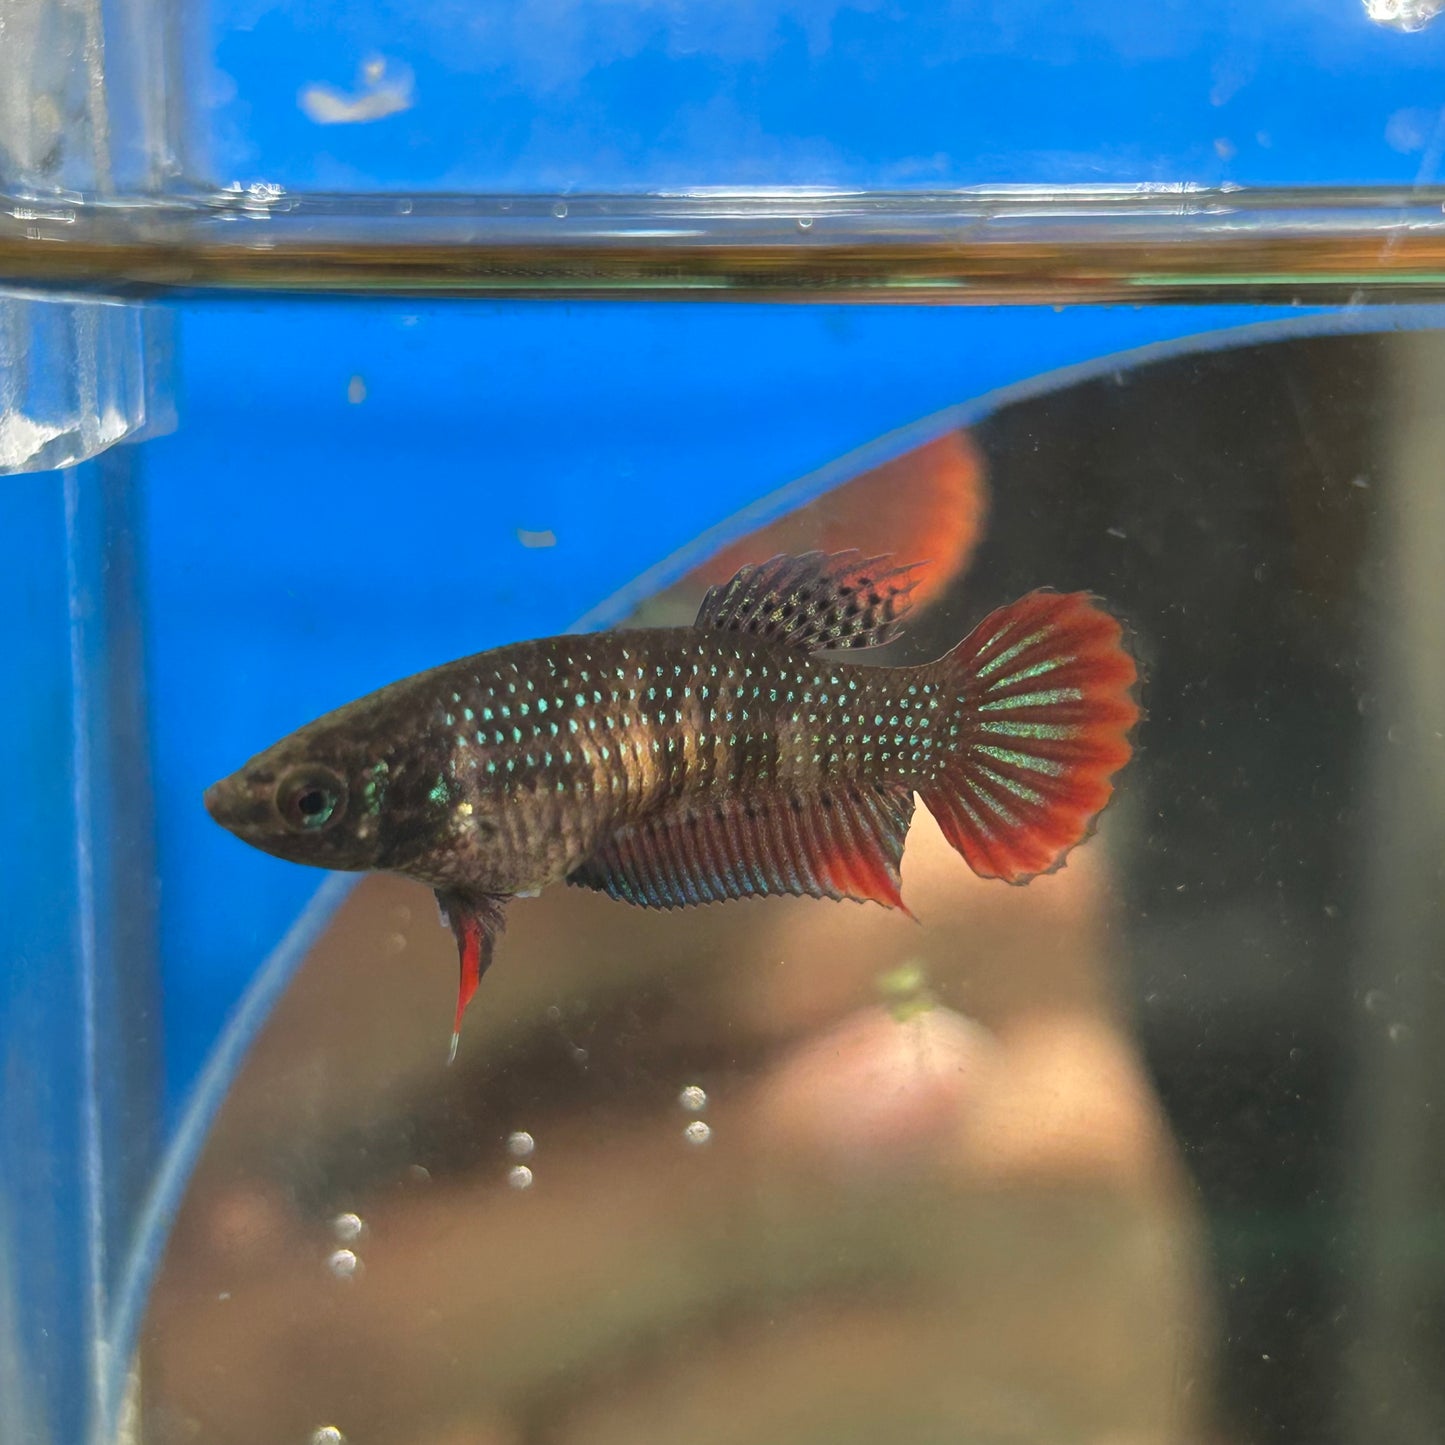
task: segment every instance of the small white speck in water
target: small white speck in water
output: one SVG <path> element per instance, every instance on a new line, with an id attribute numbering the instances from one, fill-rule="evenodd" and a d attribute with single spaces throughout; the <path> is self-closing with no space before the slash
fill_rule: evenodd
<path id="1" fill-rule="evenodd" d="M 346 1438 L 343 1432 L 337 1427 L 333 1425 L 326 1425 L 318 1428 L 313 1432 L 310 1438 L 310 1445 L 345 1445 Z"/>
<path id="2" fill-rule="evenodd" d="M 508 1172 L 507 1179 L 509 1186 L 515 1190 L 525 1190 L 531 1187 L 534 1179 L 533 1172 L 530 1168 L 524 1165 L 515 1165 Z"/>
<path id="3" fill-rule="evenodd" d="M 337 1239 L 345 1244 L 354 1241 L 365 1232 L 366 1226 L 364 1221 L 357 1213 L 347 1211 L 336 1215 L 332 1221 L 332 1232 Z"/>
<path id="4" fill-rule="evenodd" d="M 328 1258 L 327 1265 L 333 1275 L 340 1279 L 350 1279 L 356 1276 L 360 1268 L 361 1261 L 355 1252 L 347 1247 L 334 1251 Z"/>
<path id="5" fill-rule="evenodd" d="M 683 1131 L 684 1139 L 693 1146 L 701 1146 L 707 1144 L 710 1140 L 712 1131 L 709 1125 L 703 1120 L 694 1120 L 685 1127 Z"/>
<path id="6" fill-rule="evenodd" d="M 684 1087 L 678 1095 L 678 1103 L 682 1108 L 691 1112 L 700 1112 L 708 1103 L 706 1092 L 700 1085 L 691 1084 Z"/>
<path id="7" fill-rule="evenodd" d="M 515 1158 L 527 1158 L 535 1151 L 535 1141 L 532 1135 L 526 1131 L 515 1131 L 508 1136 L 507 1143 L 507 1151 Z"/>

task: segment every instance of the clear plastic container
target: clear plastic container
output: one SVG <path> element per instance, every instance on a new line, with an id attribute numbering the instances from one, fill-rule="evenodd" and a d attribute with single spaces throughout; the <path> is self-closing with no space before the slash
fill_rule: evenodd
<path id="1" fill-rule="evenodd" d="M 1416 1441 L 1445 1435 L 1439 1380 L 1441 907 L 1445 763 L 1438 412 L 1441 37 L 1427 9 L 817 5 L 215 6 L 208 13 L 11 1 L 0 29 L 0 605 L 12 819 L 0 953 L 0 1440 L 25 1442 L 348 1441 Z M 1094 590 L 1128 621 L 1147 677 L 1138 748 L 1098 833 L 1059 874 L 1015 891 L 974 879 L 919 810 L 902 875 L 918 924 L 843 902 L 767 899 L 657 915 L 563 888 L 517 904 L 452 1069 L 445 1062 L 456 953 L 425 888 L 391 878 L 331 879 L 250 852 L 204 815 L 201 789 L 292 727 L 371 688 L 450 657 L 575 626 L 688 622 L 706 585 L 771 552 L 854 546 L 932 561 L 925 605 L 890 660 L 936 656 L 992 607 L 1036 585 Z"/>

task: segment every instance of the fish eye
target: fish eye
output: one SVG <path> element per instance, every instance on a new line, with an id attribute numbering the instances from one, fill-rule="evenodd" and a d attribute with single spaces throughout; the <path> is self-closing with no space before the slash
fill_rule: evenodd
<path id="1" fill-rule="evenodd" d="M 275 798 L 277 808 L 287 827 L 295 832 L 320 832 L 339 822 L 345 813 L 347 798 L 346 784 L 336 773 L 325 767 L 310 765 L 293 769 L 286 773 L 278 783 Z"/>

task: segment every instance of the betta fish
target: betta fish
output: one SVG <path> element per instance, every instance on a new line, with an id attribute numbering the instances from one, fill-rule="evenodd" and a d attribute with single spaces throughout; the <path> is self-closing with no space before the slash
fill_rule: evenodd
<path id="1" fill-rule="evenodd" d="M 693 626 L 572 634 L 504 646 L 419 673 L 333 711 L 284 738 L 206 792 L 208 812 L 243 841 L 286 860 L 332 869 L 393 871 L 431 886 L 459 945 L 460 980 L 452 1040 L 454 1057 L 463 1015 L 490 960 L 509 900 L 562 880 L 640 906 L 669 909 L 740 897 L 789 894 L 876 902 L 905 912 L 899 869 L 917 796 L 976 874 L 1017 884 L 1055 869 L 1092 828 L 1129 753 L 1137 672 L 1116 620 L 1087 594 L 1037 590 L 992 613 L 942 659 L 916 666 L 857 665 L 851 654 L 886 644 L 900 632 L 918 569 L 850 552 L 776 556 L 709 590 Z"/>

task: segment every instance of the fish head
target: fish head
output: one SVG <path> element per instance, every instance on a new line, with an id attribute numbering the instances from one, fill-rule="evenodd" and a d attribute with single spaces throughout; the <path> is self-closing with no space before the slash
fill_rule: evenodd
<path id="1" fill-rule="evenodd" d="M 345 731 L 312 727 L 284 739 L 205 791 L 204 803 L 212 818 L 242 840 L 264 852 L 291 862 L 351 872 L 376 867 L 380 850 L 379 801 L 386 782 L 386 766 Z"/>

